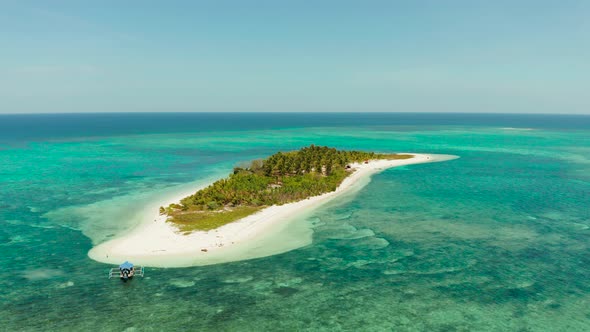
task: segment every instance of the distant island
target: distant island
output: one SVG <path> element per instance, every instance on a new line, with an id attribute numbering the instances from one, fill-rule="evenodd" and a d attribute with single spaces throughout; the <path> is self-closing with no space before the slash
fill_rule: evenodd
<path id="1" fill-rule="evenodd" d="M 245 167 L 236 167 L 228 177 L 217 181 L 196 193 L 166 207 L 160 207 L 160 215 L 167 215 L 167 221 L 174 223 L 184 232 L 211 230 L 253 214 L 266 207 L 299 201 L 336 190 L 343 180 L 355 170 L 349 164 L 368 162 L 375 159 L 384 160 L 407 159 L 414 157 L 408 154 L 378 154 L 371 152 L 338 150 L 330 147 L 311 145 L 296 151 L 278 152 L 263 160 L 255 160 Z"/>

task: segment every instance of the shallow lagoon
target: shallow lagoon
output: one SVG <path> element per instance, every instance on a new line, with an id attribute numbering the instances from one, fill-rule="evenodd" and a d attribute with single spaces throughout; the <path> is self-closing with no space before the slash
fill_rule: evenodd
<path id="1" fill-rule="evenodd" d="M 410 115 L 370 118 L 360 115 L 331 122 L 321 117 L 300 123 L 273 118 L 230 128 L 187 126 L 134 129 L 133 115 L 127 115 L 127 124 L 117 131 L 95 128 L 60 135 L 48 129 L 23 137 L 3 133 L 0 154 L 0 250 L 0 319 L 8 330 L 71 330 L 85 328 L 96 330 L 300 330 L 491 331 L 508 330 L 537 331 L 582 331 L 590 329 L 590 208 L 590 124 L 587 116 L 578 121 L 504 116 L 461 119 L 449 115 L 446 122 L 417 115 L 413 126 Z M 109 266 L 92 261 L 85 256 L 93 243 L 129 229 L 126 214 L 139 210 L 145 202 L 186 183 L 204 183 L 229 172 L 234 165 L 284 149 L 294 149 L 311 143 L 344 148 L 451 154 L 462 156 L 450 162 L 409 166 L 383 171 L 358 193 L 337 199 L 304 220 L 315 225 L 312 245 L 280 255 L 246 261 L 211 266 L 176 269 L 147 269 L 145 278 L 125 284 L 106 278 Z M 122 303 L 138 303 L 121 310 Z"/>

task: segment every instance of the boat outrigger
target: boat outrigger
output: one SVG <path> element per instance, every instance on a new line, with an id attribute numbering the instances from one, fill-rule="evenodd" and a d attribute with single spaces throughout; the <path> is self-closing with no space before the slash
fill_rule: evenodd
<path id="1" fill-rule="evenodd" d="M 118 268 L 111 268 L 109 274 L 109 279 L 119 276 L 124 282 L 136 276 L 144 277 L 144 266 L 135 266 L 131 263 L 127 261 L 123 262 Z"/>

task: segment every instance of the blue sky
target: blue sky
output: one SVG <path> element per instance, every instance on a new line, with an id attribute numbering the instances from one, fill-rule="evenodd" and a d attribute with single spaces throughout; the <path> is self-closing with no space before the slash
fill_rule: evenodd
<path id="1" fill-rule="evenodd" d="M 590 113 L 590 1 L 419 1 L 318 1 L 58 1 L 0 0 L 0 113 L 52 112 L 221 111 L 357 111 L 434 112 Z"/>

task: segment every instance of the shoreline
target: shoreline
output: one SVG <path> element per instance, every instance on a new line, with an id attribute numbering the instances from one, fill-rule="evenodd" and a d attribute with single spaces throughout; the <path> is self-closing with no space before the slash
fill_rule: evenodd
<path id="1" fill-rule="evenodd" d="M 167 215 L 159 215 L 157 206 L 153 212 L 145 215 L 145 221 L 129 232 L 117 238 L 101 243 L 90 250 L 88 256 L 92 259 L 103 263 L 118 264 L 127 260 L 139 265 L 158 267 L 183 267 L 208 265 L 264 257 L 282 253 L 311 244 L 313 232 L 310 225 L 302 219 L 319 207 L 335 198 L 362 188 L 370 181 L 370 176 L 388 168 L 414 164 L 445 161 L 458 158 L 457 156 L 445 155 L 402 153 L 413 155 L 413 158 L 394 160 L 373 160 L 367 164 L 351 163 L 354 172 L 343 180 L 335 191 L 312 197 L 299 201 L 278 206 L 274 205 L 239 220 L 209 231 L 196 231 L 186 235 L 180 233 L 173 224 L 166 222 Z M 188 196 L 184 193 L 179 193 L 160 205 L 168 205 Z"/>

